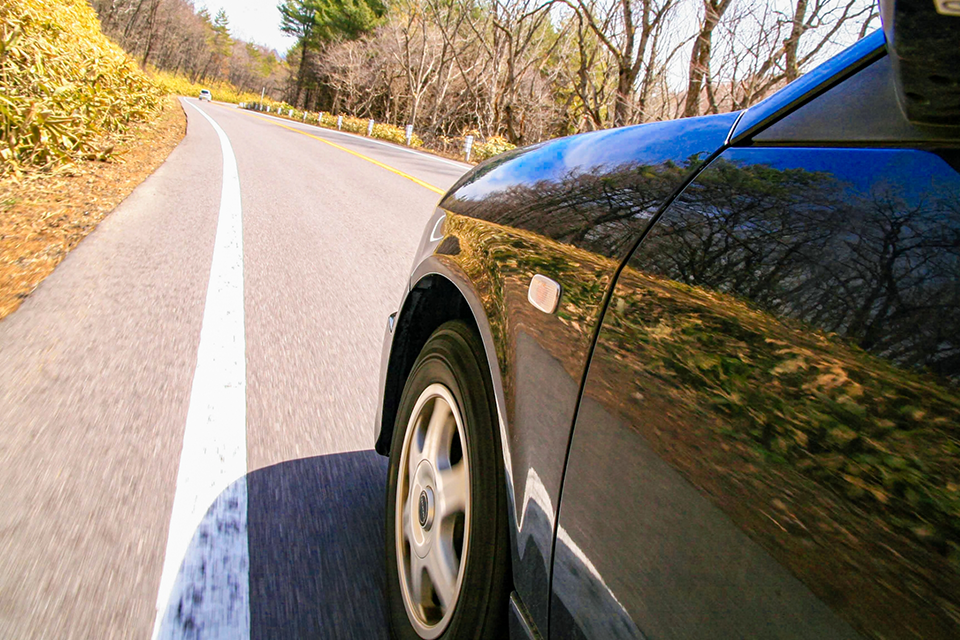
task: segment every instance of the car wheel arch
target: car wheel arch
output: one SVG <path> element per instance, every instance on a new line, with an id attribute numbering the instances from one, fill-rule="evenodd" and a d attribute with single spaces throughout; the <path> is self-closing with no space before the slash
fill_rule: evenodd
<path id="1" fill-rule="evenodd" d="M 463 320 L 479 334 L 487 356 L 492 379 L 499 405 L 501 394 L 501 388 L 495 357 L 491 362 L 492 343 L 485 315 L 476 294 L 464 284 L 457 284 L 455 274 L 441 273 L 434 269 L 422 274 L 411 287 L 404 299 L 395 321 L 391 348 L 385 376 L 381 409 L 381 428 L 375 450 L 384 455 L 389 454 L 397 410 L 405 382 L 419 353 L 435 329 L 451 320 Z"/>

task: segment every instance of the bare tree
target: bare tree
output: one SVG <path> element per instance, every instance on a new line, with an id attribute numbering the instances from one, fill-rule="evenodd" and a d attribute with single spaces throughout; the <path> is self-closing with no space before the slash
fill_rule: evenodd
<path id="1" fill-rule="evenodd" d="M 582 16 L 584 21 L 608 50 L 616 62 L 617 70 L 617 82 L 612 125 L 620 126 L 634 122 L 634 113 L 638 108 L 642 116 L 649 87 L 656 73 L 655 68 L 658 61 L 660 38 L 671 14 L 677 5 L 675 0 L 620 0 L 614 3 L 592 0 L 564 0 Z M 637 100 L 638 78 L 641 86 Z"/>
<path id="2" fill-rule="evenodd" d="M 876 15 L 869 0 L 701 0 L 697 21 L 683 20 L 679 0 L 400 0 L 393 4 L 384 24 L 355 42 L 331 42 L 301 66 L 310 77 L 310 104 L 324 110 L 344 109 L 397 124 L 414 123 L 421 135 L 438 139 L 471 131 L 483 137 L 500 135 L 520 145 L 565 133 L 744 108 L 798 75 L 842 45 L 852 42 Z M 289 60 L 300 64 L 295 51 Z"/>
<path id="3" fill-rule="evenodd" d="M 282 65 L 275 52 L 237 41 L 230 35 L 227 14 L 221 10 L 214 18 L 204 9 L 197 11 L 189 0 L 92 0 L 91 4 L 97 12 L 104 32 L 120 44 L 125 50 L 141 59 L 144 64 L 185 76 L 196 82 L 211 80 L 230 80 L 239 87 L 245 88 L 249 85 L 276 86 Z"/>
<path id="4" fill-rule="evenodd" d="M 710 63 L 712 52 L 712 43 L 713 33 L 730 4 L 733 0 L 703 0 L 703 16 L 700 24 L 700 28 L 692 47 L 689 66 L 687 90 L 683 115 L 688 117 L 701 114 L 700 100 L 702 91 L 705 85 L 710 109 L 715 114 L 719 110 L 714 93 L 712 81 L 710 74 Z"/>
<path id="5" fill-rule="evenodd" d="M 876 4 L 871 0 L 772 0 L 768 2 L 739 6 L 729 25 L 730 39 L 724 53 L 727 59 L 725 64 L 730 88 L 730 109 L 740 109 L 752 105 L 776 89 L 797 78 L 804 71 L 860 34 L 877 20 Z"/>

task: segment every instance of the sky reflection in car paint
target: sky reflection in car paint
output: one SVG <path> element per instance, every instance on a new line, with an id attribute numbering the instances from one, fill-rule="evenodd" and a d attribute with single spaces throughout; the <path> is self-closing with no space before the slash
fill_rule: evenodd
<path id="1" fill-rule="evenodd" d="M 560 139 L 495 158 L 462 178 L 440 204 L 443 208 L 456 213 L 532 231 L 560 241 L 568 241 L 569 226 L 597 225 L 610 214 L 611 197 L 620 196 L 621 213 L 630 220 L 631 228 L 619 229 L 618 235 L 637 239 L 651 217 L 672 192 L 721 145 L 738 114 L 726 114 L 720 117 L 696 118 L 601 131 Z M 623 246 L 619 252 L 599 250 L 606 257 L 623 258 Z M 572 239 L 571 244 L 584 248 L 585 242 Z M 573 203 L 581 204 L 583 209 L 573 210 Z M 535 212 L 539 215 L 524 216 L 523 212 Z"/>

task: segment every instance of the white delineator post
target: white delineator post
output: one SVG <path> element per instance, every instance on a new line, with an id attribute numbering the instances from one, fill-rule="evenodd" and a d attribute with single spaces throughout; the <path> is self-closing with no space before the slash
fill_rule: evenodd
<path id="1" fill-rule="evenodd" d="M 372 118 L 368 120 L 367 135 L 368 137 L 372 137 L 375 122 Z"/>
<path id="2" fill-rule="evenodd" d="M 474 138 L 472 135 L 466 135 L 464 142 L 464 152 L 466 157 L 466 161 L 470 162 L 470 159 Z"/>
<path id="3" fill-rule="evenodd" d="M 407 146 L 410 146 L 412 140 L 413 130 L 413 124 L 407 124 L 405 131 L 405 141 Z"/>
<path id="4" fill-rule="evenodd" d="M 337 118 L 337 129 L 340 130 L 342 129 L 342 125 L 343 117 L 342 115 L 338 115 Z"/>

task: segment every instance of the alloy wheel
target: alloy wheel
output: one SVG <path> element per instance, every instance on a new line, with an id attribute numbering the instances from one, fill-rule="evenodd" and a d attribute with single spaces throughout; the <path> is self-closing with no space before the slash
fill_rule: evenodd
<path id="1" fill-rule="evenodd" d="M 419 636 L 425 639 L 438 638 L 448 626 L 460 594 L 470 530 L 470 482 L 463 421 L 453 394 L 443 384 L 433 383 L 422 391 L 412 411 L 402 446 L 396 500 L 396 554 L 402 595 L 408 618 Z"/>

